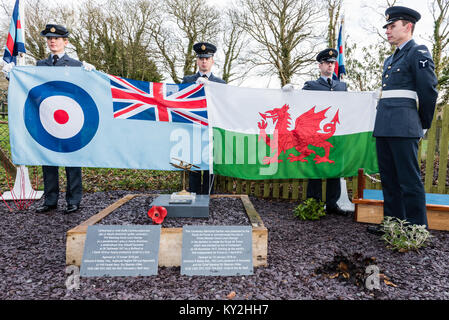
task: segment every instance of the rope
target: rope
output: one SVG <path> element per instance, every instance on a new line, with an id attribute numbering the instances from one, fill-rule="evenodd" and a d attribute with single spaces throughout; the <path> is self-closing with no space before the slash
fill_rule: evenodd
<path id="1" fill-rule="evenodd" d="M 20 194 L 16 195 L 14 191 L 14 187 L 12 186 L 12 182 L 8 173 L 5 169 L 5 172 L 8 186 L 11 192 L 11 196 L 14 203 L 16 207 L 19 211 L 26 210 L 37 200 L 34 198 L 37 193 L 38 181 L 38 175 L 37 170 L 38 169 L 34 168 L 35 180 L 35 184 L 34 189 L 31 184 L 32 190 L 28 196 L 29 199 L 27 201 L 27 196 L 25 193 L 25 180 L 26 178 L 23 173 L 23 169 L 19 167 L 16 174 L 20 174 L 20 185 L 21 187 Z M 12 209 L 5 200 L 2 193 L 0 193 L 0 196 L 3 201 L 11 212 L 13 211 Z"/>
<path id="2" fill-rule="evenodd" d="M 364 174 L 372 181 L 376 183 L 381 183 L 381 180 L 379 180 L 373 177 L 366 173 Z"/>

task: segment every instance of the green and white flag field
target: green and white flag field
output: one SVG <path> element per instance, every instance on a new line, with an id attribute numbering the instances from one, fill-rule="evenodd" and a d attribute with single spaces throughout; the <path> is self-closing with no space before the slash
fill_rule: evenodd
<path id="1" fill-rule="evenodd" d="M 209 151 L 209 161 L 210 169 L 214 174 L 251 180 L 276 179 L 329 178 L 356 176 L 360 167 L 370 174 L 378 173 L 375 139 L 372 135 L 376 111 L 376 101 L 374 92 L 337 92 L 296 90 L 289 92 L 273 89 L 262 89 L 244 88 L 210 82 L 205 85 L 208 107 L 209 131 L 210 144 Z"/>

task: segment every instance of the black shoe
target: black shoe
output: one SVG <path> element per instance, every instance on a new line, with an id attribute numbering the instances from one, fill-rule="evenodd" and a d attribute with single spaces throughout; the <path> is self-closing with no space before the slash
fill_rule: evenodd
<path id="1" fill-rule="evenodd" d="M 53 210 L 57 208 L 57 205 L 45 205 L 45 204 L 41 206 L 36 209 L 36 213 L 43 213 Z"/>
<path id="2" fill-rule="evenodd" d="M 376 225 L 371 225 L 373 226 L 368 226 L 367 229 L 368 232 L 375 235 L 380 236 L 384 235 L 384 231 L 383 230 L 380 226 Z"/>
<path id="3" fill-rule="evenodd" d="M 67 207 L 65 211 L 65 214 L 68 214 L 78 211 L 80 207 L 78 206 L 80 205 L 67 205 Z"/>
<path id="4" fill-rule="evenodd" d="M 326 209 L 326 213 L 329 214 L 333 214 L 343 216 L 347 216 L 351 213 L 348 211 L 343 210 L 338 207 L 334 207 L 336 208 L 332 208 Z"/>

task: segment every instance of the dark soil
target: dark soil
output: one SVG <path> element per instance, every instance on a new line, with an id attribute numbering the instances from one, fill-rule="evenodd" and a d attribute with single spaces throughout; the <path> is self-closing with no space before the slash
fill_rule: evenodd
<path id="1" fill-rule="evenodd" d="M 210 213 L 208 218 L 180 218 L 166 217 L 162 224 L 162 228 L 181 228 L 185 225 L 250 225 L 248 217 L 242 213 L 246 211 L 240 199 L 232 198 L 223 198 L 221 199 L 210 199 Z M 155 197 L 142 196 L 133 199 L 114 211 L 114 213 L 109 215 L 98 223 L 100 224 L 111 225 L 125 225 L 129 224 L 138 225 L 153 225 L 152 219 L 148 215 L 148 210 L 152 207 L 151 204 Z"/>
<path id="2" fill-rule="evenodd" d="M 124 191 L 115 191 L 87 194 L 83 196 L 82 208 L 80 212 L 68 216 L 62 214 L 65 206 L 64 193 L 60 198 L 59 209 L 45 214 L 35 214 L 34 209 L 43 201 L 34 204 L 25 212 L 10 212 L 3 203 L 0 207 L 0 247 L 0 299 L 173 299 L 225 299 L 232 292 L 236 292 L 235 299 L 331 299 L 360 300 L 383 299 L 449 299 L 449 232 L 430 231 L 434 238 L 431 245 L 418 252 L 397 253 L 385 248 L 384 243 L 379 237 L 366 233 L 366 225 L 354 222 L 351 217 L 327 216 L 318 221 L 302 221 L 293 217 L 293 209 L 297 203 L 250 198 L 269 231 L 268 267 L 255 268 L 253 276 L 224 277 L 182 276 L 179 267 L 168 268 L 160 267 L 157 276 L 145 277 L 109 277 L 81 278 L 80 290 L 67 290 L 65 283 L 67 278 L 65 260 L 66 232 L 80 223 L 129 193 Z M 146 200 L 143 196 L 126 204 L 106 218 L 103 223 L 117 224 L 143 222 L 148 223 Z M 218 216 L 243 212 L 243 206 L 233 199 L 216 199 L 211 202 L 211 211 L 216 211 L 207 221 L 215 223 Z M 364 287 L 366 265 L 376 265 L 381 273 L 380 290 L 369 290 Z M 245 219 L 235 218 L 231 224 L 246 224 Z M 201 220 L 194 220 L 197 225 Z"/>

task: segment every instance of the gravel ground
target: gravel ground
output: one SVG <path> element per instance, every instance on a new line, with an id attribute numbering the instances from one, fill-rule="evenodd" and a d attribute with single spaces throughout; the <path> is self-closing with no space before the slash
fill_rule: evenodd
<path id="1" fill-rule="evenodd" d="M 231 292 L 235 292 L 235 300 L 326 299 L 339 300 L 430 299 L 449 300 L 449 232 L 430 231 L 434 237 L 431 245 L 419 252 L 397 253 L 386 249 L 382 240 L 366 232 L 366 225 L 357 223 L 348 217 L 327 216 L 318 221 L 300 221 L 291 215 L 296 203 L 250 198 L 269 231 L 268 267 L 256 268 L 253 276 L 224 277 L 181 276 L 179 267 L 168 268 L 160 267 L 157 276 L 145 277 L 121 277 L 81 278 L 80 290 L 66 290 L 65 256 L 66 232 L 130 192 L 115 191 L 100 193 L 84 194 L 81 212 L 67 216 L 62 214 L 65 204 L 63 193 L 60 197 L 59 210 L 43 214 L 35 214 L 33 209 L 41 204 L 42 200 L 24 212 L 10 212 L 3 203 L 0 207 L 1 230 L 0 235 L 0 300 L 21 299 L 41 300 L 46 299 L 64 300 L 79 299 L 171 299 L 206 299 L 210 300 L 225 299 Z M 196 224 L 218 223 L 218 216 L 225 214 L 230 216 L 233 224 L 247 224 L 247 220 L 234 212 L 244 212 L 241 203 L 232 199 L 216 199 L 211 202 L 211 218 L 192 221 Z M 131 223 L 148 223 L 146 203 L 147 199 L 140 197 L 123 206 L 102 223 L 117 224 L 128 223 L 124 214 L 128 211 Z M 364 269 L 371 264 L 377 265 L 381 273 L 380 290 L 370 291 L 364 287 Z M 187 219 L 180 224 L 193 223 Z"/>

